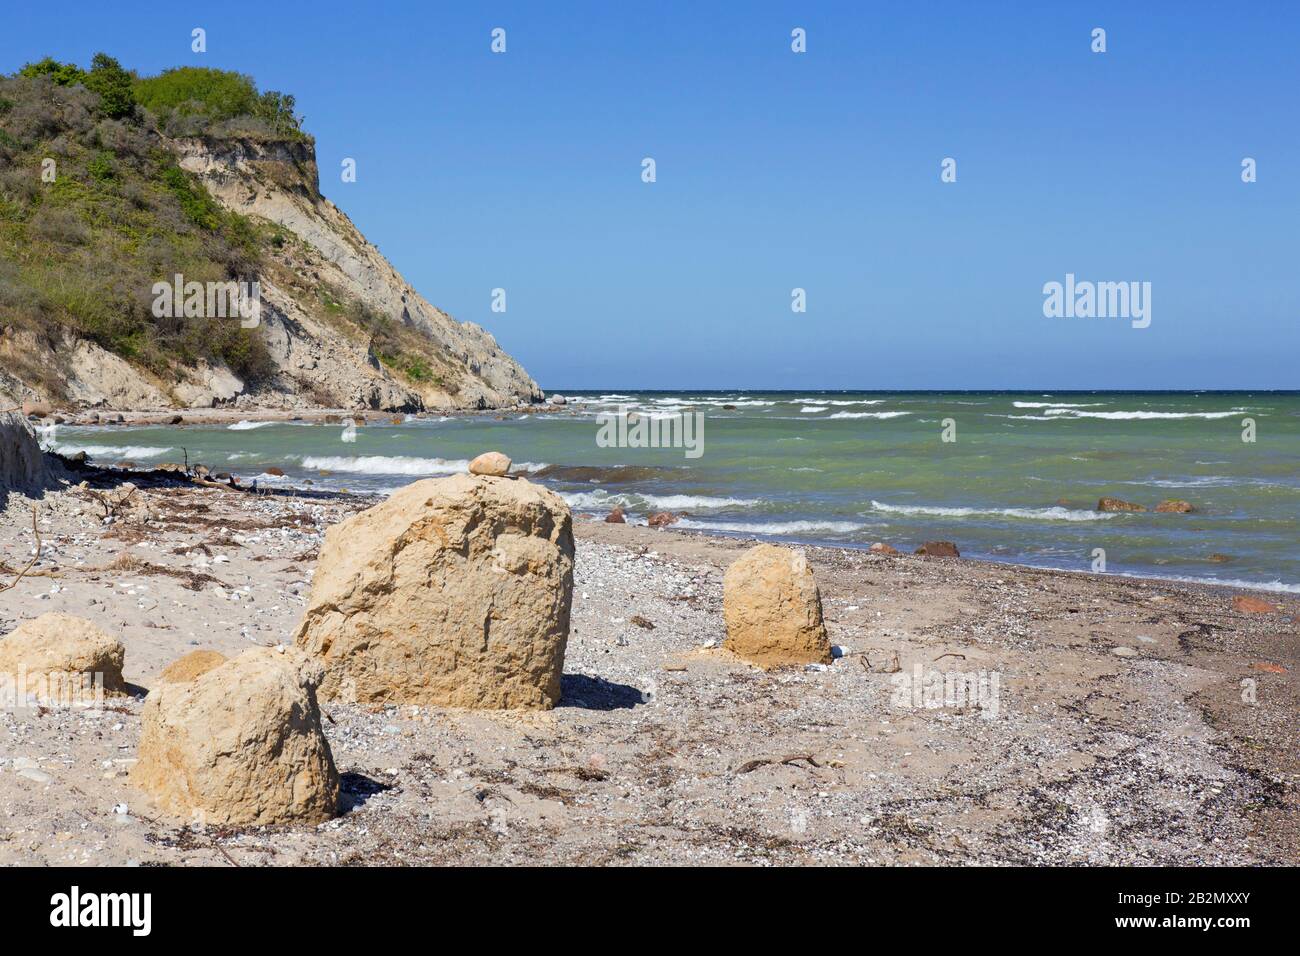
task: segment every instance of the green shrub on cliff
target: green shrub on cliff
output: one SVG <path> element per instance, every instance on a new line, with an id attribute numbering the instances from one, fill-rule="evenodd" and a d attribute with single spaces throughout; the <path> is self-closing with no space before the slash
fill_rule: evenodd
<path id="1" fill-rule="evenodd" d="M 236 133 L 269 138 L 302 139 L 301 119 L 295 115 L 294 96 L 274 91 L 259 92 L 252 78 L 233 72 L 207 68 L 183 67 L 166 70 L 157 76 L 135 80 L 134 93 L 138 102 L 157 116 L 161 126 L 171 135 L 227 135 Z"/>
<path id="2" fill-rule="evenodd" d="M 244 329 L 235 321 L 154 317 L 152 286 L 179 273 L 188 281 L 251 281 L 260 275 L 269 230 L 222 208 L 197 179 L 184 171 L 158 138 L 152 115 L 137 108 L 129 75 L 112 58 L 100 56 L 88 74 L 48 59 L 26 66 L 16 75 L 0 79 L 0 143 L 0 325 L 32 332 L 53 346 L 59 346 L 65 334 L 84 337 L 169 381 L 200 360 L 224 363 L 252 384 L 275 371 L 260 329 Z"/>

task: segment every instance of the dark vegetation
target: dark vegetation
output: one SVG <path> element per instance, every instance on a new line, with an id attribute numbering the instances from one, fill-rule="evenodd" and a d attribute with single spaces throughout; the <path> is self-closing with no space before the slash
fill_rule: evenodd
<path id="1" fill-rule="evenodd" d="M 152 285 L 180 273 L 189 281 L 252 281 L 260 276 L 274 230 L 223 209 L 196 178 L 181 169 L 159 134 L 304 140 L 292 97 L 272 91 L 259 93 L 250 78 L 217 70 L 181 68 L 143 79 L 126 72 L 112 57 L 97 53 L 88 71 L 46 57 L 0 79 L 0 326 L 31 331 L 56 348 L 67 334 L 84 337 L 172 382 L 178 365 L 192 366 L 201 359 L 223 362 L 253 385 L 274 371 L 259 329 L 242 329 L 237 321 L 154 317 Z"/>

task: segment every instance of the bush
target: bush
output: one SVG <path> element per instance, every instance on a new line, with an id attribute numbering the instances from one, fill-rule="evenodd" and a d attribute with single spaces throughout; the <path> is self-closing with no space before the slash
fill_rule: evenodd
<path id="1" fill-rule="evenodd" d="M 59 86 L 70 86 L 85 82 L 86 74 L 73 63 L 61 63 L 46 55 L 44 59 L 24 65 L 18 75 L 29 78 L 48 77 Z"/>
<path id="2" fill-rule="evenodd" d="M 300 118 L 294 115 L 295 101 L 293 96 L 275 91 L 260 93 L 251 77 L 229 71 L 194 67 L 168 69 L 157 76 L 136 80 L 134 86 L 136 101 L 157 115 L 165 128 L 177 135 L 200 135 L 227 128 L 238 120 L 250 120 L 272 134 L 294 138 L 301 137 Z"/>
<path id="3" fill-rule="evenodd" d="M 100 111 L 110 118 L 121 118 L 132 114 L 135 107 L 132 78 L 115 59 L 102 52 L 96 54 L 93 59 L 91 72 L 85 78 L 86 87 L 100 96 Z"/>

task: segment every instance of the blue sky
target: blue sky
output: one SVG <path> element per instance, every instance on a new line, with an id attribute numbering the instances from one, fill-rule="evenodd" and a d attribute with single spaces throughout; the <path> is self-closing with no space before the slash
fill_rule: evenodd
<path id="1" fill-rule="evenodd" d="M 144 74 L 186 63 L 239 70 L 266 87 L 294 93 L 317 144 L 323 189 L 433 304 L 490 329 L 545 387 L 908 387 L 1151 388 L 1300 387 L 1300 116 L 1300 6 L 1289 3 L 520 3 L 516 4 L 230 2 L 211 4 L 8 3 L 0 43 L 0 70 L 49 54 L 84 64 L 101 48 Z M 1044 318 L 1042 286 L 1069 273 L 1088 280 L 1152 282 L 1152 325 L 1139 330 L 1124 320 Z M 190 52 L 192 28 L 207 29 L 208 53 Z M 1257 159 L 1258 182 L 1241 183 L 1242 157 Z M 342 158 L 357 159 L 358 182 L 340 182 Z M 944 157 L 957 159 L 957 183 L 939 182 Z M 507 53 L 489 51 L 492 28 L 507 30 Z M 807 53 L 790 51 L 792 28 L 807 29 Z M 1107 30 L 1107 53 L 1090 52 L 1092 28 Z M 792 288 L 807 289 L 807 313 L 790 311 Z M 494 287 L 507 289 L 507 312 L 489 310 Z M 656 159 L 657 183 L 641 182 L 642 158 Z"/>

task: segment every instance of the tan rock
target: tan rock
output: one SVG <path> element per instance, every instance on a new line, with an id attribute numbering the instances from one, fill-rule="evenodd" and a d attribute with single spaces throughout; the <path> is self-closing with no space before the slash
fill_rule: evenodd
<path id="1" fill-rule="evenodd" d="M 1234 610 L 1246 613 L 1273 613 L 1282 610 L 1278 605 L 1252 596 L 1242 595 L 1234 595 L 1232 603 Z"/>
<path id="2" fill-rule="evenodd" d="M 105 694 L 125 693 L 126 687 L 122 674 L 124 646 L 89 621 L 59 612 L 49 612 L 22 623 L 0 641 L 0 671 L 16 688 L 25 683 L 26 690 L 44 698 L 48 692 L 58 697 L 59 688 L 66 692 L 70 686 L 82 682 L 82 674 L 92 687 L 101 683 Z M 49 679 L 52 674 L 59 674 L 60 684 Z"/>
<path id="3" fill-rule="evenodd" d="M 490 708 L 550 708 L 557 703 L 570 618 L 574 548 L 570 510 L 556 494 L 525 479 L 458 475 L 412 483 L 383 502 L 327 530 L 308 607 L 295 639 L 299 646 L 326 664 L 323 696 L 357 701 Z"/>
<path id="4" fill-rule="evenodd" d="M 623 524 L 627 522 L 622 507 L 616 507 L 603 519 L 607 523 L 614 523 Z"/>
<path id="5" fill-rule="evenodd" d="M 151 691 L 143 707 L 139 760 L 129 773 L 132 784 L 155 798 L 162 809 L 179 817 L 219 825 L 259 825 L 296 822 L 315 823 L 330 819 L 338 811 L 339 777 L 321 726 L 316 689 L 323 675 L 321 666 L 295 650 L 257 647 L 186 682 L 162 682 Z"/>
<path id="6" fill-rule="evenodd" d="M 676 523 L 681 517 L 670 512 L 658 512 L 650 515 L 647 520 L 648 527 L 664 527 Z"/>
<path id="7" fill-rule="evenodd" d="M 886 543 L 880 542 L 876 542 L 870 546 L 869 551 L 875 553 L 890 555 L 895 555 L 899 554 L 898 550 Z"/>
<path id="8" fill-rule="evenodd" d="M 1183 500 L 1173 499 L 1167 499 L 1162 501 L 1155 507 L 1155 511 L 1161 513 L 1191 513 L 1196 510 L 1190 503 Z"/>
<path id="9" fill-rule="evenodd" d="M 956 558 L 960 557 L 960 552 L 954 543 L 946 541 L 928 541 L 916 550 L 915 554 L 932 557 L 949 557 Z"/>
<path id="10" fill-rule="evenodd" d="M 833 659 L 823 619 L 820 594 L 804 552 L 761 543 L 747 551 L 729 567 L 724 576 L 724 618 L 726 630 L 725 648 L 765 668 L 790 664 L 828 663 Z"/>
<path id="11" fill-rule="evenodd" d="M 469 463 L 469 472 L 473 475 L 496 476 L 506 476 L 511 466 L 511 459 L 500 452 L 490 451 L 479 455 Z"/>
<path id="12" fill-rule="evenodd" d="M 1147 510 L 1144 506 L 1112 497 L 1103 497 L 1098 501 L 1097 510 L 1103 512 L 1118 512 L 1122 511 L 1139 512 L 1144 512 Z"/>
<path id="13" fill-rule="evenodd" d="M 227 661 L 226 656 L 213 650 L 195 650 L 174 661 L 162 670 L 159 676 L 159 682 L 176 683 L 186 683 L 194 680 Z"/>

